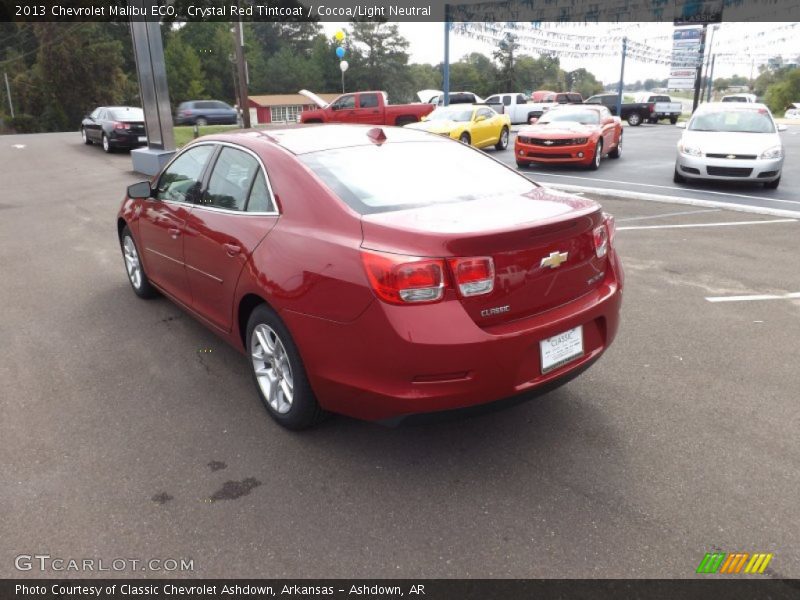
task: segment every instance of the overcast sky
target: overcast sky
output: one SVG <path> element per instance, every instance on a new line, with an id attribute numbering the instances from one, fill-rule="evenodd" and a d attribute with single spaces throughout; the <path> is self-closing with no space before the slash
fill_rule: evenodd
<path id="1" fill-rule="evenodd" d="M 757 64 L 764 62 L 767 54 L 785 54 L 787 58 L 796 58 L 800 51 L 800 23 L 723 23 L 714 34 L 712 51 L 719 54 L 715 67 L 714 77 L 727 77 L 734 74 L 749 76 L 752 68 L 757 75 Z M 670 23 L 630 23 L 616 24 L 602 23 L 585 25 L 580 24 L 548 25 L 551 30 L 583 36 L 591 35 L 598 39 L 623 35 L 669 52 L 671 48 L 671 36 L 675 28 Z M 410 43 L 411 62 L 437 64 L 443 60 L 444 46 L 444 25 L 440 23 L 399 23 L 400 32 Z M 562 68 L 569 71 L 583 66 L 605 82 L 618 81 L 621 60 L 617 57 L 561 58 Z M 628 59 L 625 66 L 625 82 L 631 82 L 648 78 L 665 78 L 669 76 L 669 65 L 643 63 Z M 475 50 L 490 56 L 495 46 L 460 35 L 450 34 L 450 54 L 452 63 Z M 323 23 L 326 32 L 331 35 L 346 23 Z"/>

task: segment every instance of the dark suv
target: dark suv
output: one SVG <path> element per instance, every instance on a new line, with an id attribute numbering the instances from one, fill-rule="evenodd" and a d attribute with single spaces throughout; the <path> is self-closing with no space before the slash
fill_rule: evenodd
<path id="1" fill-rule="evenodd" d="M 237 112 L 234 108 L 224 102 L 213 100 L 200 100 L 198 101 L 190 101 L 181 103 L 178 108 L 175 121 L 177 125 L 197 125 L 201 126 L 209 124 L 237 124 L 238 117 Z"/>

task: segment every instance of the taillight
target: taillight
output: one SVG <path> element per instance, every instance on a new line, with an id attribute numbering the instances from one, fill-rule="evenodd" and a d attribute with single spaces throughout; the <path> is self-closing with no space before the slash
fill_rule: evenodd
<path id="1" fill-rule="evenodd" d="M 603 213 L 603 223 L 594 229 L 593 234 L 595 251 L 598 258 L 605 257 L 613 240 L 616 230 L 614 217 L 606 213 Z"/>
<path id="2" fill-rule="evenodd" d="M 650 105 L 649 103 L 649 112 L 651 113 L 655 112 L 655 105 L 651 103 Z"/>
<path id="3" fill-rule="evenodd" d="M 113 126 L 115 130 L 124 130 L 128 129 L 129 125 L 127 123 L 119 122 L 115 122 Z"/>
<path id="4" fill-rule="evenodd" d="M 375 292 L 380 299 L 392 304 L 427 303 L 436 302 L 442 299 L 445 286 L 445 267 L 443 259 L 430 259 L 399 255 L 370 252 L 362 252 L 362 260 L 369 280 Z"/>
<path id="5" fill-rule="evenodd" d="M 491 293 L 493 291 L 495 271 L 492 257 L 474 257 L 472 258 L 450 258 L 448 262 L 458 289 L 462 296 L 467 297 Z"/>

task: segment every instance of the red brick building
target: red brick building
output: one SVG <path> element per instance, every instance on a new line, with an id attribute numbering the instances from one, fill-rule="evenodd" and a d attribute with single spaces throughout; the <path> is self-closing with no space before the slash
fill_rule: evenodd
<path id="1" fill-rule="evenodd" d="M 299 94 L 279 94 L 277 95 L 259 95 L 249 96 L 248 100 L 252 124 L 285 123 L 296 123 L 299 112 L 318 108 L 311 100 Z M 341 94 L 322 93 L 317 95 L 328 103 Z"/>

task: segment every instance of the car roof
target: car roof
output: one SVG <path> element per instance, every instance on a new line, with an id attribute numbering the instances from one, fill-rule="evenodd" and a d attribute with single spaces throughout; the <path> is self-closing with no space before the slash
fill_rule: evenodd
<path id="1" fill-rule="evenodd" d="M 702 110 L 704 111 L 713 109 L 736 110 L 756 110 L 763 109 L 769 112 L 768 108 L 765 104 L 753 102 L 743 103 L 717 102 L 708 102 L 700 105 L 697 110 Z"/>
<path id="2" fill-rule="evenodd" d="M 283 129 L 255 130 L 247 130 L 201 137 L 202 141 L 219 141 L 237 143 L 253 148 L 262 143 L 273 144 L 281 147 L 296 155 L 349 147 L 366 146 L 373 144 L 415 142 L 434 142 L 445 143 L 447 139 L 421 131 L 399 127 L 346 124 L 306 124 Z M 373 131 L 377 134 L 383 133 L 385 140 L 378 140 L 368 134 Z"/>

